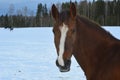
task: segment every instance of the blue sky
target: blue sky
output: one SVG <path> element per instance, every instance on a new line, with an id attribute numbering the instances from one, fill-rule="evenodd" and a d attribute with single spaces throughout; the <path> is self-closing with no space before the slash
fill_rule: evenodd
<path id="1" fill-rule="evenodd" d="M 34 11 L 34 14 L 37 8 L 37 5 L 40 3 L 46 4 L 45 3 L 47 4 L 49 9 L 50 9 L 50 8 L 53 3 L 58 3 L 59 1 L 59 3 L 64 2 L 68 1 L 66 2 L 71 1 L 69 0 L 0 0 L 0 15 L 3 14 L 9 13 L 8 12 L 10 4 L 13 4 L 15 9 L 15 10 L 25 8 L 23 7 L 28 6 L 26 7 L 32 11 Z M 74 3 L 75 0 L 74 0 L 70 0 L 73 1 Z M 79 1 L 78 2 L 81 0 L 77 0 L 75 1 Z"/>

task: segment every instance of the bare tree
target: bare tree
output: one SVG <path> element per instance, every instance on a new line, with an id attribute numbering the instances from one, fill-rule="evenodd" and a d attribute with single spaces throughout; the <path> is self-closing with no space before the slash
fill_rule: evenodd
<path id="1" fill-rule="evenodd" d="M 61 3 L 59 1 L 56 5 L 59 11 L 61 11 Z"/>
<path id="2" fill-rule="evenodd" d="M 19 9 L 16 11 L 17 15 L 22 15 L 22 13 L 21 9 Z"/>
<path id="3" fill-rule="evenodd" d="M 25 18 L 25 27 L 27 25 L 27 21 L 28 9 L 26 5 L 23 9 L 23 15 Z"/>
<path id="4" fill-rule="evenodd" d="M 14 4 L 10 4 L 8 12 L 10 17 L 10 28 L 14 27 L 13 26 L 13 20 L 12 15 L 13 17 L 14 11 L 15 9 Z"/>
<path id="5" fill-rule="evenodd" d="M 26 5 L 23 9 L 23 15 L 26 17 L 28 13 L 28 9 Z"/>
<path id="6" fill-rule="evenodd" d="M 14 14 L 14 10 L 15 10 L 14 4 L 10 4 L 8 12 L 10 16 Z"/>

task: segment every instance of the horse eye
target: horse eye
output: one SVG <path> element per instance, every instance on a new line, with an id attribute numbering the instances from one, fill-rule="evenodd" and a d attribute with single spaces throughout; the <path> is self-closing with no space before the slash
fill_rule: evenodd
<path id="1" fill-rule="evenodd" d="M 75 29 L 72 29 L 72 33 L 75 33 Z"/>
<path id="2" fill-rule="evenodd" d="M 53 28 L 52 32 L 55 33 L 55 30 Z"/>

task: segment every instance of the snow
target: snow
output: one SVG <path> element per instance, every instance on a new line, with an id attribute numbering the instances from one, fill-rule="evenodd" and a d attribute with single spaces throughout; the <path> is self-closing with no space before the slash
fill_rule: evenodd
<path id="1" fill-rule="evenodd" d="M 17 28 L 12 31 L 10 31 L 6 29 L 1 28 L 0 31 L 0 80 L 86 80 L 84 74 L 84 73 L 79 66 L 73 56 L 72 59 L 71 72 L 63 73 L 59 72 L 59 71 L 55 64 L 55 61 L 57 57 L 56 51 L 54 46 L 53 37 L 52 28 L 25 28 L 19 29 Z M 120 27 L 105 27 L 105 29 L 107 29 L 109 31 L 115 36 L 120 39 Z"/>

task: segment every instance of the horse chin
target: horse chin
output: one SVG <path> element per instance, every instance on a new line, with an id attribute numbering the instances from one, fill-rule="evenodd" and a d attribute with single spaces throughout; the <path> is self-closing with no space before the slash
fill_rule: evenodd
<path id="1" fill-rule="evenodd" d="M 56 61 L 56 64 L 60 71 L 61 72 L 66 72 L 70 71 L 71 61 L 72 60 L 69 60 L 65 61 L 65 66 L 62 66 L 58 64 L 58 61 Z"/>
<path id="2" fill-rule="evenodd" d="M 70 68 L 63 67 L 59 67 L 60 72 L 69 72 L 70 70 Z"/>

